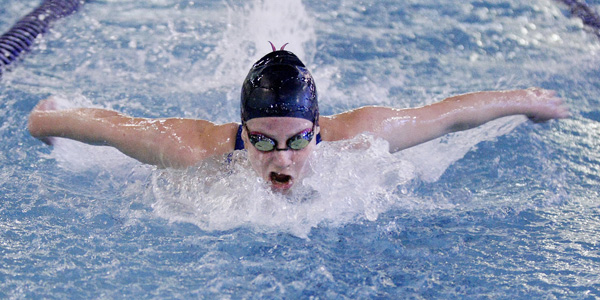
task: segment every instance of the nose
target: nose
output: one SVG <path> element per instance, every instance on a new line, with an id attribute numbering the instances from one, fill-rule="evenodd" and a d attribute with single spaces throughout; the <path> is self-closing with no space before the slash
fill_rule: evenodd
<path id="1" fill-rule="evenodd" d="M 286 150 L 288 151 L 273 151 L 273 162 L 277 167 L 281 168 L 285 168 L 291 165 L 292 163 L 292 159 L 293 151 Z"/>

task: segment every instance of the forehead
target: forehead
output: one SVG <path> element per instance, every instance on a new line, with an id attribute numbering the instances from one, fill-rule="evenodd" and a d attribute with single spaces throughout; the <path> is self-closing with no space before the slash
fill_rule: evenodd
<path id="1" fill-rule="evenodd" d="M 261 118 L 256 118 L 249 120 L 246 122 L 248 129 L 252 131 L 269 132 L 285 132 L 296 133 L 305 129 L 313 126 L 312 122 L 302 118 L 288 117 L 265 117 Z"/>

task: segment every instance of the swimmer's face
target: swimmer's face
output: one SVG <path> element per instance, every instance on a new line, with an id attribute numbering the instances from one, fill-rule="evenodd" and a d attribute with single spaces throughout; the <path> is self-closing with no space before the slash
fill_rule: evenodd
<path id="1" fill-rule="evenodd" d="M 247 121 L 242 136 L 252 166 L 259 176 L 269 183 L 273 190 L 283 192 L 287 192 L 294 184 L 298 182 L 304 177 L 307 167 L 309 158 L 316 145 L 316 137 L 319 132 L 319 126 L 314 127 L 314 132 L 313 137 L 308 146 L 300 150 L 294 150 L 290 149 L 283 151 L 279 151 L 275 150 L 268 152 L 259 151 L 250 141 L 248 135 L 248 131 L 254 134 L 259 134 L 272 139 L 277 142 L 277 149 L 283 149 L 288 148 L 287 141 L 293 137 L 313 129 L 313 123 L 305 119 L 290 117 L 265 117 L 263 118 L 257 118 Z"/>

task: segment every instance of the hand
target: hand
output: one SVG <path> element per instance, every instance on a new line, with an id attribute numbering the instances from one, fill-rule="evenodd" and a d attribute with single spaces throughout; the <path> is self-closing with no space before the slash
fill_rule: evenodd
<path id="1" fill-rule="evenodd" d="M 525 115 L 532 121 L 536 123 L 546 122 L 552 119 L 568 118 L 570 115 L 569 109 L 564 104 L 562 99 L 556 96 L 556 92 L 552 90 L 546 90 L 538 88 L 531 88 L 526 90 L 526 99 L 530 107 L 529 112 Z"/>
<path id="2" fill-rule="evenodd" d="M 39 101 L 37 105 L 33 108 L 29 118 L 29 132 L 33 132 L 34 127 L 33 122 L 39 114 L 43 112 L 57 110 L 58 106 L 55 99 L 52 97 Z M 38 137 L 41 141 L 48 145 L 53 145 L 56 139 L 53 137 Z"/>

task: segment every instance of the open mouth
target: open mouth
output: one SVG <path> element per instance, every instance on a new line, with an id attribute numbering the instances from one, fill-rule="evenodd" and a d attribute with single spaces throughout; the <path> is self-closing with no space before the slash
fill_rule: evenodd
<path id="1" fill-rule="evenodd" d="M 271 182 L 275 187 L 287 189 L 287 188 L 291 187 L 292 183 L 292 177 L 289 175 L 277 173 L 275 172 L 271 172 L 269 177 Z"/>

